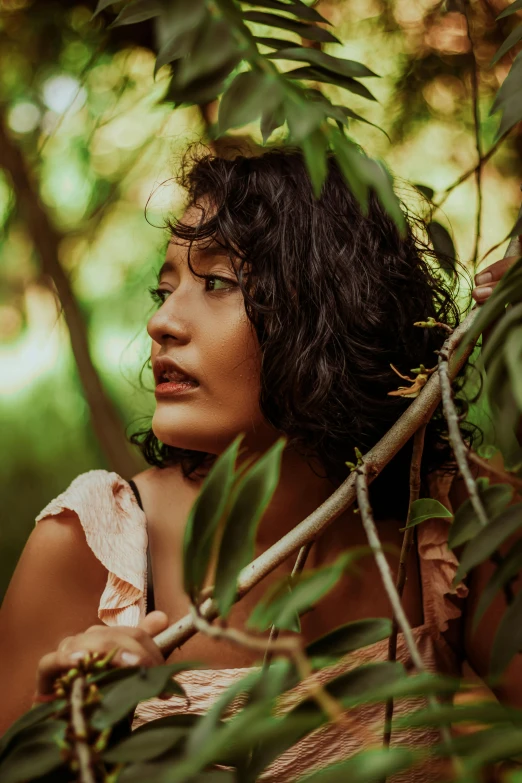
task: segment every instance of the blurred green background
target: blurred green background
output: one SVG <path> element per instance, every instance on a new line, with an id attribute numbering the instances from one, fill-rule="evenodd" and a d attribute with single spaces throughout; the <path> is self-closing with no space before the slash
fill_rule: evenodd
<path id="1" fill-rule="evenodd" d="M 149 347 L 145 325 L 152 308 L 147 291 L 161 262 L 167 238 L 161 227 L 165 217 L 182 209 L 183 193 L 174 180 L 181 156 L 190 141 L 211 143 L 208 134 L 217 112 L 214 104 L 176 109 L 162 101 L 169 81 L 169 66 L 164 66 L 153 80 L 154 40 L 147 23 L 106 31 L 111 15 L 91 20 L 94 4 L 0 0 L 0 124 L 4 129 L 4 149 L 0 151 L 0 422 L 1 444 L 0 597 L 38 512 L 79 474 L 90 469 L 120 467 L 127 478 L 145 465 L 136 451 L 126 452 L 122 437 L 113 441 L 115 453 L 109 454 L 95 432 L 92 413 L 109 416 L 117 430 L 132 432 L 150 415 L 154 404 L 150 370 L 145 368 Z M 488 66 L 508 28 L 494 18 L 507 4 L 502 0 L 471 3 L 473 51 L 460 5 L 429 0 L 320 0 L 320 10 L 332 23 L 344 46 L 327 45 L 324 50 L 362 62 L 382 76 L 368 83 L 379 102 L 371 102 L 327 84 L 325 91 L 384 130 L 353 120 L 350 132 L 371 156 L 383 158 L 397 177 L 398 194 L 416 209 L 421 201 L 408 183 L 420 183 L 440 194 L 477 161 L 471 94 L 474 63 L 478 65 L 482 148 L 485 153 L 494 141 L 500 119 L 488 114 L 495 93 L 508 71 L 512 54 L 493 67 Z M 516 129 L 482 169 L 483 210 L 478 259 L 504 238 L 513 226 L 520 202 L 522 140 Z M 451 231 L 461 262 L 469 264 L 473 255 L 477 200 L 475 178 L 470 175 L 447 199 L 436 217 Z M 83 334 L 87 339 L 93 367 L 84 369 L 92 394 L 87 396 L 78 369 Z M 69 330 L 59 304 L 66 298 L 77 346 L 73 353 Z M 482 262 L 483 266 L 502 257 L 507 242 Z M 47 216 L 47 228 L 33 218 L 35 214 Z M 259 35 L 278 34 L 256 25 Z M 259 129 L 251 127 L 253 139 L 260 142 Z"/>

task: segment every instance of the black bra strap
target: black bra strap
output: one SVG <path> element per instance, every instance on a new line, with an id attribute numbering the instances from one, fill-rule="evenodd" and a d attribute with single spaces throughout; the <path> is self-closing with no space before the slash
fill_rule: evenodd
<path id="1" fill-rule="evenodd" d="M 147 596 L 146 605 L 147 613 L 153 611 L 155 607 L 153 583 L 153 576 L 150 549 L 149 544 L 147 547 Z M 140 493 L 134 481 L 131 479 L 127 482 L 131 487 L 138 503 L 139 507 L 144 511 Z"/>

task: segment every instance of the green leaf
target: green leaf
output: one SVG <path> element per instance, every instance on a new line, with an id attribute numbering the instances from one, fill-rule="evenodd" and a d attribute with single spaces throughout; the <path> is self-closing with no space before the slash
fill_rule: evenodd
<path id="1" fill-rule="evenodd" d="M 160 50 L 156 58 L 153 75 L 155 77 L 160 68 L 164 65 L 170 63 L 187 55 L 192 49 L 196 35 L 196 31 L 188 31 L 180 35 L 172 37 Z"/>
<path id="2" fill-rule="evenodd" d="M 434 194 L 434 189 L 428 186 L 416 182 L 413 186 L 428 199 L 432 201 Z"/>
<path id="3" fill-rule="evenodd" d="M 460 680 L 456 678 L 443 675 L 427 673 L 412 675 L 398 679 L 394 682 L 382 689 L 381 693 L 377 692 L 373 700 L 382 701 L 391 698 L 395 699 L 421 696 L 447 694 L 454 694 L 459 690 L 460 684 Z"/>
<path id="4" fill-rule="evenodd" d="M 309 570 L 293 577 L 288 576 L 273 585 L 254 609 L 248 620 L 247 627 L 263 631 L 275 623 L 280 628 L 285 628 L 287 624 L 292 622 L 295 614 L 299 615 L 311 608 L 335 586 L 341 577 L 361 555 L 368 555 L 371 551 L 369 547 L 356 547 L 341 555 L 335 562 L 315 571 Z"/>
<path id="5" fill-rule="evenodd" d="M 522 90 L 518 95 L 508 102 L 502 105 L 502 117 L 494 141 L 495 142 L 517 124 L 522 118 L 522 112 L 521 108 L 522 100 Z"/>
<path id="6" fill-rule="evenodd" d="M 337 119 L 339 112 L 346 118 L 357 120 L 367 124 L 379 130 L 390 140 L 390 138 L 386 131 L 357 113 L 347 107 L 340 105 L 334 105 L 330 104 L 330 108 L 327 111 L 327 115 Z M 332 108 L 337 114 L 332 112 Z"/>
<path id="7" fill-rule="evenodd" d="M 187 662 L 139 669 L 133 676 L 115 684 L 109 689 L 102 702 L 95 710 L 91 719 L 91 724 L 98 729 L 104 729 L 118 722 L 132 711 L 140 701 L 156 697 L 168 687 L 176 688 L 179 695 L 184 695 L 184 692 L 178 684 L 173 682 L 172 678 L 175 673 L 191 668 L 192 664 Z"/>
<path id="8" fill-rule="evenodd" d="M 242 126 L 251 122 L 260 116 L 263 111 L 270 113 L 281 103 L 282 94 L 279 82 L 271 75 L 257 70 L 239 73 L 234 79 L 220 101 L 218 124 L 220 134 L 225 133 L 228 129 Z"/>
<path id="9" fill-rule="evenodd" d="M 245 766 L 248 762 L 248 780 L 255 780 L 260 772 L 281 754 L 323 723 L 325 719 L 321 714 L 289 715 L 283 719 L 266 716 L 258 719 L 257 724 L 250 720 L 248 715 L 245 715 L 241 724 L 231 728 L 228 736 L 224 733 L 220 740 L 220 751 L 216 755 L 215 762 Z"/>
<path id="10" fill-rule="evenodd" d="M 215 73 L 212 77 L 204 76 L 187 86 L 182 87 L 177 84 L 175 78 L 171 79 L 169 87 L 166 94 L 163 99 L 163 102 L 173 102 L 178 106 L 183 104 L 190 105 L 201 105 L 209 102 L 213 100 L 226 89 L 226 82 L 237 63 L 237 59 L 232 59 L 219 71 Z M 174 65 L 177 66 L 180 61 L 175 61 Z"/>
<path id="11" fill-rule="evenodd" d="M 522 0 L 514 0 L 516 1 L 507 6 L 496 18 L 497 22 L 500 19 L 512 14 L 517 11 L 522 9 Z"/>
<path id="12" fill-rule="evenodd" d="M 116 746 L 112 747 L 103 754 L 103 760 L 112 763 L 134 763 L 148 760 L 159 756 L 180 743 L 186 738 L 190 730 L 190 725 L 164 726 L 143 732 L 135 731 Z"/>
<path id="13" fill-rule="evenodd" d="M 522 324 L 522 302 L 508 309 L 496 324 L 482 352 L 482 358 L 486 367 L 490 368 L 492 360 L 496 359 L 504 353 L 506 341 L 513 328 Z"/>
<path id="14" fill-rule="evenodd" d="M 344 134 L 337 130 L 331 129 L 330 134 L 331 141 L 335 152 L 336 158 L 344 178 L 359 203 L 362 213 L 367 216 L 368 210 L 368 171 L 366 165 L 366 157 Z"/>
<path id="15" fill-rule="evenodd" d="M 504 347 L 504 356 L 511 386 L 511 391 L 520 411 L 522 411 L 522 322 L 516 326 L 511 328 L 506 337 L 506 341 Z"/>
<path id="16" fill-rule="evenodd" d="M 337 129 L 329 128 L 330 139 L 343 175 L 353 193 L 359 202 L 363 214 L 367 216 L 368 208 L 368 191 L 370 187 L 374 189 L 381 203 L 395 223 L 402 236 L 406 230 L 406 222 L 399 200 L 393 190 L 393 180 L 383 163 L 374 160 L 366 156 L 352 141 L 347 138 Z"/>
<path id="17" fill-rule="evenodd" d="M 292 143 L 301 143 L 303 139 L 309 136 L 321 125 L 325 118 L 325 110 L 323 105 L 316 101 L 299 99 L 286 100 L 285 107 L 286 115 Z"/>
<path id="18" fill-rule="evenodd" d="M 298 18 L 308 21 L 315 22 L 320 22 L 330 24 L 330 22 L 321 15 L 318 11 L 302 2 L 293 2 L 287 3 L 280 0 L 259 0 L 259 3 L 255 0 L 242 0 L 243 4 L 291 13 Z"/>
<path id="19" fill-rule="evenodd" d="M 391 662 L 387 661 L 358 666 L 332 679 L 325 684 L 325 689 L 346 708 L 351 708 L 362 704 L 378 702 L 386 700 L 400 681 L 406 679 L 404 667 L 400 662 Z M 310 695 L 298 705 L 288 714 L 314 713 L 320 711 L 316 702 Z"/>
<path id="20" fill-rule="evenodd" d="M 423 498 L 417 500 L 412 503 L 410 512 L 407 524 L 405 528 L 400 529 L 405 530 L 421 523 L 429 519 L 436 518 L 452 518 L 453 514 L 441 503 L 435 499 L 427 498 Z"/>
<path id="21" fill-rule="evenodd" d="M 255 36 L 254 40 L 257 44 L 261 44 L 270 48 L 275 49 L 283 49 L 297 45 L 294 42 L 286 39 L 278 39 L 270 37 Z"/>
<path id="22" fill-rule="evenodd" d="M 490 67 L 494 65 L 516 44 L 521 40 L 522 36 L 522 23 L 512 30 L 508 37 L 500 47 L 493 58 L 490 64 Z"/>
<path id="23" fill-rule="evenodd" d="M 315 718 L 310 715 L 296 717 L 280 721 L 278 725 L 274 723 L 271 735 L 265 730 L 263 734 L 263 741 L 256 743 L 246 767 L 246 772 L 241 775 L 240 779 L 246 782 L 257 780 L 262 772 L 282 754 L 297 743 L 301 738 L 324 722 L 323 716 L 318 714 Z"/>
<path id="24" fill-rule="evenodd" d="M 336 43 L 341 43 L 333 34 L 323 28 L 310 24 L 310 25 L 284 17 L 275 14 L 255 11 L 247 11 L 243 13 L 243 20 L 262 24 L 280 29 L 284 29 L 296 33 L 302 38 L 309 40 Z"/>
<path id="25" fill-rule="evenodd" d="M 201 719 L 197 726 L 190 734 L 187 745 L 187 755 L 197 754 L 201 748 L 205 748 L 216 731 L 226 710 L 237 697 L 243 694 L 248 694 L 259 682 L 264 673 L 259 669 L 249 672 L 246 676 L 235 682 L 217 699 Z"/>
<path id="26" fill-rule="evenodd" d="M 504 726 L 500 729 L 475 732 L 467 738 L 467 744 L 472 752 L 466 754 L 466 767 L 471 770 L 481 770 L 485 765 L 520 755 L 522 751 L 522 732 L 519 727 L 508 728 Z"/>
<path id="27" fill-rule="evenodd" d="M 431 221 L 426 227 L 428 235 L 433 247 L 441 268 L 444 272 L 450 276 L 455 275 L 456 251 L 451 236 L 446 228 L 436 221 Z"/>
<path id="28" fill-rule="evenodd" d="M 484 443 L 479 445 L 477 449 L 477 453 L 483 458 L 487 460 L 491 459 L 494 455 L 498 453 L 499 449 L 495 446 L 491 444 L 486 444 Z"/>
<path id="29" fill-rule="evenodd" d="M 161 0 L 131 0 L 122 10 L 113 22 L 109 25 L 109 29 L 118 26 L 137 23 L 153 18 L 160 15 L 162 8 Z"/>
<path id="30" fill-rule="evenodd" d="M 189 4 L 182 2 L 169 3 L 162 6 L 162 13 L 157 19 L 157 28 L 156 32 L 159 50 L 154 67 L 154 78 L 159 69 L 164 65 L 187 55 L 193 50 L 198 34 L 198 28 L 205 22 L 206 6 L 205 0 L 194 0 Z"/>
<path id="31" fill-rule="evenodd" d="M 499 546 L 522 526 L 522 502 L 509 507 L 495 518 L 487 527 L 481 529 L 475 537 L 467 543 L 461 555 L 460 562 L 453 582 L 454 586 L 473 568 L 488 559 Z"/>
<path id="32" fill-rule="evenodd" d="M 474 537 L 483 528 L 476 516 L 471 500 L 468 498 L 458 509 L 448 537 L 448 546 L 452 549 L 465 543 Z M 485 488 L 478 487 L 478 493 L 484 507 L 486 515 L 490 521 L 503 512 L 513 497 L 513 487 L 503 484 L 496 484 Z"/>
<path id="33" fill-rule="evenodd" d="M 26 728 L 23 732 L 17 735 L 11 751 L 4 755 L 0 763 L 0 780 L 4 783 L 24 783 L 28 780 L 39 779 L 62 765 L 63 761 L 59 745 L 65 738 L 66 722 L 55 720 L 48 720 L 35 726 Z"/>
<path id="34" fill-rule="evenodd" d="M 327 175 L 328 168 L 326 155 L 328 146 L 326 138 L 319 128 L 311 134 L 303 139 L 301 143 L 308 172 L 310 176 L 315 197 L 320 198 L 322 187 Z"/>
<path id="35" fill-rule="evenodd" d="M 522 57 L 520 51 L 515 58 L 507 75 L 497 92 L 489 113 L 491 115 L 495 113 L 506 104 L 516 98 L 522 88 L 520 81 L 522 74 Z"/>
<path id="36" fill-rule="evenodd" d="M 392 621 L 387 618 L 367 618 L 345 624 L 308 645 L 306 651 L 307 657 L 326 656 L 338 657 L 375 643 L 389 637 L 392 631 Z"/>
<path id="37" fill-rule="evenodd" d="M 93 16 L 93 18 L 102 11 L 106 9 L 106 8 L 119 2 L 119 0 L 98 0 L 98 2 L 95 10 Z"/>
<path id="38" fill-rule="evenodd" d="M 504 313 L 506 305 L 512 303 L 518 303 L 522 297 L 522 258 L 520 258 L 513 265 L 502 277 L 489 298 L 479 309 L 475 318 L 462 342 L 457 350 L 457 355 L 461 355 L 468 346 L 476 341 L 481 333 L 491 324 L 499 319 Z"/>
<path id="39" fill-rule="evenodd" d="M 344 59 L 332 56 L 325 53 L 320 50 L 307 47 L 290 47 L 292 48 L 282 49 L 267 55 L 268 59 L 280 59 L 290 61 L 303 61 L 319 67 L 325 70 L 342 76 L 355 78 L 374 77 L 378 77 L 378 75 L 362 64 L 352 60 Z"/>
<path id="40" fill-rule="evenodd" d="M 407 229 L 406 220 L 400 202 L 393 189 L 393 177 L 382 161 L 368 159 L 368 170 L 371 172 L 368 180 L 368 185 L 374 189 L 383 207 L 396 225 L 401 236 L 404 237 Z"/>
<path id="41" fill-rule="evenodd" d="M 377 100 L 367 87 L 351 77 L 342 76 L 318 67 L 304 66 L 285 72 L 286 78 L 295 79 L 312 80 L 318 82 L 333 84 L 343 88 L 353 93 L 372 101 Z"/>
<path id="42" fill-rule="evenodd" d="M 234 467 L 240 443 L 243 435 L 239 435 L 234 441 L 217 459 L 206 478 L 188 516 L 184 534 L 184 552 L 183 556 L 184 588 L 188 595 L 194 597 L 200 590 L 204 581 L 211 555 L 214 538 L 220 520 L 230 496 L 234 478 Z"/>
<path id="43" fill-rule="evenodd" d="M 518 592 L 513 601 L 506 609 L 499 624 L 494 638 L 491 655 L 490 673 L 494 677 L 501 675 L 504 671 L 512 659 L 522 648 L 522 592 Z"/>
<path id="44" fill-rule="evenodd" d="M 66 701 L 62 699 L 38 705 L 33 707 L 14 722 L 0 738 L 0 753 L 1 755 L 11 742 L 21 733 L 45 720 L 51 716 L 60 712 L 66 705 Z"/>
<path id="45" fill-rule="evenodd" d="M 224 20 L 218 20 L 211 17 L 209 22 L 199 28 L 189 56 L 180 61 L 180 66 L 175 78 L 179 87 L 185 87 L 203 77 L 212 79 L 216 72 L 221 73 L 222 69 L 230 63 L 234 63 L 230 70 L 242 59 L 243 53 L 232 33 L 229 23 Z"/>
<path id="46" fill-rule="evenodd" d="M 405 748 L 391 748 L 387 749 L 374 749 L 362 751 L 352 756 L 347 760 L 326 767 L 306 776 L 298 778 L 298 783 L 348 783 L 379 783 L 383 779 L 409 767 L 420 759 L 420 754 Z"/>
<path id="47" fill-rule="evenodd" d="M 273 132 L 284 124 L 286 119 L 284 105 L 282 103 L 269 111 L 263 110 L 260 127 L 264 144 L 266 144 Z"/>
<path id="48" fill-rule="evenodd" d="M 487 701 L 482 703 L 476 702 L 472 704 L 448 705 L 441 704 L 438 706 L 412 711 L 393 720 L 393 728 L 416 728 L 428 726 L 442 726 L 462 722 L 483 723 L 487 724 L 513 722 L 522 723 L 522 710 L 515 709 L 507 707 L 497 702 Z"/>
<path id="49" fill-rule="evenodd" d="M 250 563 L 254 556 L 255 540 L 258 524 L 270 502 L 278 483 L 282 453 L 286 442 L 286 438 L 280 438 L 248 471 L 239 481 L 235 489 L 230 510 L 227 517 L 220 546 L 213 597 L 217 604 L 221 617 L 226 617 L 234 602 L 237 588 L 237 577 L 242 568 Z"/>

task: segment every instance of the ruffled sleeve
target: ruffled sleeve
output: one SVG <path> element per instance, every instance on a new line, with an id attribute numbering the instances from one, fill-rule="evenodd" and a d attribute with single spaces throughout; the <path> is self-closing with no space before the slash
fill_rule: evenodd
<path id="1" fill-rule="evenodd" d="M 458 560 L 447 544 L 449 531 L 452 520 L 448 518 L 433 518 L 417 526 L 418 548 L 421 570 L 425 621 L 442 632 L 448 630 L 448 620 L 460 617 L 462 610 L 458 604 L 458 600 L 466 598 L 470 589 L 461 580 L 456 586 L 452 585 L 458 566 Z M 454 476 L 434 473 L 429 479 L 430 496 L 438 500 L 452 512 L 449 494 Z"/>
<path id="2" fill-rule="evenodd" d="M 146 517 L 137 502 L 129 484 L 116 473 L 103 470 L 91 470 L 75 478 L 68 488 L 45 507 L 36 518 L 36 524 L 48 517 L 56 516 L 65 511 L 72 511 L 77 515 L 84 531 L 89 546 L 97 558 L 108 571 L 107 583 L 100 600 L 98 612 L 99 619 L 107 625 L 119 625 L 136 626 L 145 612 L 147 533 Z"/>

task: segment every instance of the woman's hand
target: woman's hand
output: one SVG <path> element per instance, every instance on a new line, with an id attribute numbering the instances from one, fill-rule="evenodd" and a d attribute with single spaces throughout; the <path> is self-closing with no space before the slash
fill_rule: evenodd
<path id="1" fill-rule="evenodd" d="M 40 660 L 37 671 L 36 693 L 34 698 L 36 702 L 48 701 L 54 698 L 53 684 L 56 678 L 75 666 L 88 652 L 97 652 L 106 655 L 116 647 L 119 648 L 111 662 L 116 666 L 153 666 L 164 664 L 163 654 L 153 641 L 153 637 L 168 627 L 168 617 L 163 611 L 153 611 L 142 620 L 137 627 L 121 627 L 98 625 L 88 628 L 86 632 L 78 635 L 64 638 L 60 643 L 56 651 L 43 656 Z"/>
<path id="2" fill-rule="evenodd" d="M 508 256 L 492 264 L 475 276 L 475 287 L 472 292 L 472 296 L 478 304 L 484 304 L 491 295 L 494 289 L 502 277 L 511 267 L 518 260 L 519 256 Z"/>

